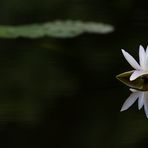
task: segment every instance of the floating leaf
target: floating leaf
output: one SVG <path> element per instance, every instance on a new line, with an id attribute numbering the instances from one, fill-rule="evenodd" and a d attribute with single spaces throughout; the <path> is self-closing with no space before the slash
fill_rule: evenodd
<path id="1" fill-rule="evenodd" d="M 116 76 L 116 78 L 126 85 L 130 87 L 131 88 L 138 89 L 136 90 L 148 91 L 148 75 L 144 75 L 140 77 L 133 81 L 129 81 L 131 80 L 129 79 L 131 75 L 133 72 L 134 71 L 127 71 L 129 72 L 125 72 L 120 74 Z"/>
<path id="2" fill-rule="evenodd" d="M 16 38 L 20 37 L 31 38 L 40 38 L 45 36 L 50 37 L 56 37 L 63 38 L 74 37 L 86 32 L 87 33 L 98 33 L 103 34 L 112 32 L 115 29 L 110 25 L 109 25 L 101 23 L 90 22 L 72 21 L 54 21 L 56 22 L 51 22 L 40 24 L 35 24 L 19 26 L 0 26 L 0 38 Z"/>

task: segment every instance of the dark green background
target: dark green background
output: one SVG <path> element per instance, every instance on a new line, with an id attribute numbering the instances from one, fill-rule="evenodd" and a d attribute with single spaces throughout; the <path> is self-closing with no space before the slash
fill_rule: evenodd
<path id="1" fill-rule="evenodd" d="M 0 39 L 0 147 L 9 148 L 42 148 L 46 147 L 57 148 L 116 148 L 123 147 L 140 148 L 148 143 L 148 119 L 145 118 L 144 111 L 138 111 L 136 104 L 126 112 L 120 113 L 120 109 L 124 101 L 130 93 L 127 87 L 118 82 L 114 77 L 118 74 L 132 69 L 124 59 L 121 52 L 121 48 L 124 48 L 138 59 L 138 49 L 140 44 L 146 47 L 148 40 L 148 7 L 147 2 L 130 0 L 114 0 L 110 1 L 104 0 L 24 0 L 0 0 L 0 25 L 16 25 L 27 24 L 59 20 L 77 20 L 102 22 L 111 24 L 116 27 L 114 32 L 106 35 L 88 34 L 84 34 L 74 38 L 68 39 L 49 38 L 31 39 L 20 38 L 11 40 L 9 39 Z"/>

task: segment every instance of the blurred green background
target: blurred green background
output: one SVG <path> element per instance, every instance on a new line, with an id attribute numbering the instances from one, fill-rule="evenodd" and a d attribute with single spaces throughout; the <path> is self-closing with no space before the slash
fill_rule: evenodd
<path id="1" fill-rule="evenodd" d="M 136 105 L 126 112 L 120 113 L 120 109 L 123 103 L 129 94 L 129 89 L 115 79 L 116 75 L 125 71 L 132 70 L 121 54 L 121 48 L 125 49 L 138 59 L 138 49 L 140 44 L 146 47 L 148 40 L 148 2 L 129 0 L 114 0 L 110 1 L 106 0 L 36 0 L 0 0 L 0 25 L 20 25 L 37 23 L 41 23 L 58 20 L 76 20 L 98 22 L 102 22 L 113 25 L 116 28 L 114 32 L 107 34 L 91 34 L 85 33 L 73 38 L 58 38 L 46 37 L 35 39 L 20 38 L 14 39 L 0 39 L 0 134 L 0 147 L 23 148 L 41 148 L 46 147 L 57 148 L 61 147 L 68 148 L 120 148 L 125 147 L 138 148 L 143 146 L 148 143 L 148 120 L 145 116 L 143 111 L 138 111 Z"/>

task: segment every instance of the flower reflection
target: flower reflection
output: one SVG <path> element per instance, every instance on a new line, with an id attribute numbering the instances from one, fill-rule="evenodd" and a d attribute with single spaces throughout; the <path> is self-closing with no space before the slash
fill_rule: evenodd
<path id="1" fill-rule="evenodd" d="M 125 111 L 126 110 L 133 105 L 136 100 L 138 99 L 138 107 L 139 111 L 144 105 L 144 109 L 147 119 L 148 117 L 148 91 L 141 91 L 133 89 L 130 89 L 130 90 L 132 93 L 131 94 L 124 103 L 121 109 L 121 111 Z"/>

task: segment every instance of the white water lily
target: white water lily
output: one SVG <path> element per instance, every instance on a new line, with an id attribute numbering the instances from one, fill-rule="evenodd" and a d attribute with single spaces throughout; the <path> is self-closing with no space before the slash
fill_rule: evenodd
<path id="1" fill-rule="evenodd" d="M 137 99 L 138 99 L 138 107 L 139 111 L 144 105 L 144 109 L 147 119 L 148 117 L 148 91 L 141 91 L 133 89 L 130 89 L 132 93 L 131 94 L 124 103 L 121 109 L 121 112 L 126 110 L 132 106 Z"/>
<path id="2" fill-rule="evenodd" d="M 135 69 L 130 77 L 130 81 L 132 81 L 139 77 L 144 75 L 147 74 L 148 74 L 148 47 L 146 48 L 146 52 L 143 47 L 143 46 L 140 45 L 139 50 L 139 62 L 140 64 L 137 63 L 137 62 L 129 53 L 122 49 L 122 52 L 125 58 L 131 66 Z"/>

